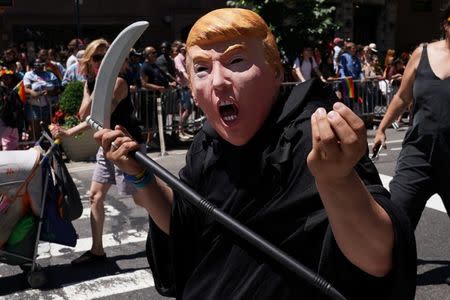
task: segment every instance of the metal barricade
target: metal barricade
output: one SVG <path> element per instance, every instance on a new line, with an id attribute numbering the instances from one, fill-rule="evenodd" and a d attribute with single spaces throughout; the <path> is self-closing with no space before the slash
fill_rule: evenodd
<path id="1" fill-rule="evenodd" d="M 331 86 L 338 98 L 355 112 L 358 116 L 365 118 L 375 117 L 378 118 L 382 118 L 386 110 L 396 91 L 396 90 L 388 80 L 377 79 L 355 80 L 352 81 L 353 87 L 352 98 L 348 90 L 349 87 L 344 86 L 346 83 L 344 79 L 339 78 L 326 83 Z M 287 86 L 299 84 L 298 82 L 285 82 L 282 86 Z"/>
<path id="2" fill-rule="evenodd" d="M 349 88 L 345 79 L 339 79 L 329 83 L 333 86 L 333 90 L 337 92 L 338 98 L 354 111 L 358 115 L 362 117 L 382 117 L 393 96 L 391 85 L 387 80 L 372 79 L 360 80 L 353 80 L 353 87 L 354 91 L 352 97 L 348 90 Z"/>
<path id="3" fill-rule="evenodd" d="M 133 94 L 132 99 L 135 109 L 135 116 L 140 123 L 144 132 L 150 134 L 158 132 L 157 113 L 157 99 L 161 98 L 161 109 L 164 133 L 168 135 L 176 135 L 179 127 L 180 118 L 179 89 L 175 88 L 172 88 L 163 93 L 156 92 L 143 89 L 139 89 Z M 192 106 L 192 111 L 185 125 L 186 131 L 195 132 L 201 128 L 204 114 L 194 103 Z"/>
<path id="4" fill-rule="evenodd" d="M 52 121 L 52 117 L 55 110 L 52 105 L 40 106 L 33 106 L 27 103 L 23 108 L 24 110 L 25 131 L 19 131 L 19 149 L 26 149 L 31 146 L 35 144 L 40 136 L 41 136 L 42 126 L 47 127 Z"/>
<path id="5" fill-rule="evenodd" d="M 180 119 L 179 112 L 179 90 L 174 88 L 162 93 L 141 89 L 131 93 L 131 98 L 135 109 L 134 113 L 136 118 L 140 123 L 143 133 L 147 135 L 147 143 L 151 140 L 153 134 L 158 132 L 157 99 L 161 99 L 162 124 L 163 124 L 164 133 L 168 135 L 176 135 Z M 369 117 L 382 118 L 386 110 L 396 91 L 396 87 L 391 84 L 388 80 L 370 79 L 364 80 L 353 80 L 355 96 L 350 98 L 343 87 L 343 79 L 335 79 L 337 80 L 327 82 L 336 93 L 339 99 L 352 109 L 355 113 L 364 118 Z M 201 127 L 205 118 L 200 108 L 193 104 L 192 107 L 192 112 L 187 121 L 186 128 L 189 132 L 197 132 Z M 29 141 L 21 140 L 18 143 L 23 146 L 27 144 L 34 144 L 35 140 L 31 135 Z M 40 127 L 36 128 L 36 123 L 29 123 L 29 128 L 35 132 L 40 132 Z M 282 86 L 287 87 L 298 84 L 298 82 L 284 82 Z M 43 120 L 46 124 L 50 124 L 51 120 Z M 52 111 L 50 107 L 50 115 L 52 115 Z"/>

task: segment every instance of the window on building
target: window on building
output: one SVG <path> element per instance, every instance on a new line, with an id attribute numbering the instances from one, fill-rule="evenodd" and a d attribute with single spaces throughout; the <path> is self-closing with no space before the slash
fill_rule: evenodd
<path id="1" fill-rule="evenodd" d="M 432 0 L 411 0 L 411 4 L 412 8 L 413 11 L 422 12 L 431 12 L 432 10 Z"/>
<path id="2" fill-rule="evenodd" d="M 9 7 L 13 6 L 13 0 L 0 0 L 0 7 Z"/>

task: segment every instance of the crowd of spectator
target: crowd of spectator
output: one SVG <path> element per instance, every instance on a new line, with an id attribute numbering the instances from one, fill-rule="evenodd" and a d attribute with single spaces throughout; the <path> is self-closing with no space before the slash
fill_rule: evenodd
<path id="1" fill-rule="evenodd" d="M 292 74 L 295 81 L 304 81 L 310 79 L 313 75 L 319 78 L 323 81 L 329 81 L 347 77 L 351 77 L 355 80 L 376 79 L 401 80 L 401 74 L 410 57 L 410 52 L 402 52 L 401 55 L 396 55 L 395 49 L 388 49 L 385 56 L 381 62 L 380 57 L 380 53 L 375 43 L 371 43 L 367 45 L 356 44 L 352 41 L 336 37 L 333 41 L 328 44 L 326 48 L 322 49 L 306 45 L 300 49 L 298 56 L 294 58 L 292 68 Z"/>
<path id="2" fill-rule="evenodd" d="M 19 144 L 35 141 L 39 137 L 42 123 L 46 126 L 52 122 L 58 122 L 57 116 L 59 100 L 62 92 L 70 81 L 86 81 L 80 62 L 84 57 L 86 41 L 78 39 L 72 39 L 63 50 L 49 49 L 44 48 L 34 51 L 20 47 L 12 47 L 5 50 L 0 61 L 0 81 L 3 100 L 0 104 L 0 150 L 14 150 L 19 148 Z M 164 42 L 158 47 L 150 45 L 141 50 L 131 49 L 128 59 L 127 78 L 131 94 L 145 89 L 153 95 L 160 94 L 164 98 L 178 103 L 179 110 L 177 116 L 178 123 L 172 132 L 181 140 L 188 140 L 192 138 L 191 132 L 186 130 L 186 122 L 192 112 L 193 104 L 191 95 L 187 82 L 187 76 L 185 64 L 185 44 L 179 40 L 172 43 Z M 5 120 L 13 107 L 19 117 L 13 124 Z M 14 105 L 6 104 L 6 100 L 14 97 L 18 102 Z M 147 139 L 148 144 L 154 134 L 149 131 Z M 91 57 L 100 60 L 103 58 Z"/>
<path id="3" fill-rule="evenodd" d="M 345 40 L 339 37 L 335 37 L 326 47 L 321 49 L 307 45 L 301 47 L 298 56 L 293 59 L 293 63 L 290 67 L 292 81 L 297 82 L 303 82 L 315 76 L 324 82 L 339 84 L 342 80 L 351 78 L 353 85 L 359 87 L 355 90 L 368 89 L 373 93 L 375 88 L 386 100 L 386 96 L 392 97 L 400 85 L 405 67 L 411 55 L 411 52 L 402 52 L 399 56 L 394 49 L 387 49 L 384 56 L 379 50 L 374 42 L 367 45 L 357 44 L 349 39 Z M 343 90 L 342 85 L 335 85 L 335 90 L 339 99 L 344 100 Z M 401 124 L 404 115 L 403 114 L 393 123 L 393 127 L 398 128 Z M 361 98 L 358 94 L 354 98 Z"/>
<path id="4" fill-rule="evenodd" d="M 13 108 L 23 111 L 14 113 L 22 118 L 15 122 L 13 127 L 9 126 L 0 117 L 0 127 L 1 149 L 6 150 L 18 149 L 19 141 L 36 140 L 40 133 L 40 122 L 49 123 L 57 110 L 60 94 L 70 81 L 86 81 L 80 69 L 80 61 L 83 57 L 86 42 L 79 39 L 72 39 L 63 50 L 51 49 L 41 49 L 31 52 L 23 47 L 12 47 L 5 50 L 0 63 L 1 68 L 0 81 L 6 96 L 16 92 L 23 105 L 0 105 L 0 111 Z M 298 56 L 294 58 L 287 81 L 303 82 L 313 77 L 317 77 L 324 82 L 329 82 L 350 77 L 355 81 L 384 80 L 389 83 L 389 88 L 394 89 L 400 85 L 404 69 L 410 56 L 410 52 L 402 52 L 399 56 L 394 49 L 387 49 L 385 56 L 382 56 L 375 43 L 360 45 L 348 40 L 337 37 L 323 49 L 307 45 L 301 48 Z M 193 102 L 187 82 L 187 75 L 185 67 L 185 44 L 179 40 L 172 43 L 164 42 L 158 47 L 150 45 L 142 49 L 131 49 L 128 61 L 127 81 L 130 85 L 130 92 L 134 93 L 143 89 L 156 94 L 160 94 L 167 100 L 178 103 L 177 124 L 173 131 L 177 138 L 184 141 L 193 137 L 186 129 L 186 123 L 193 110 Z M 154 133 L 148 132 L 146 143 L 150 143 Z M 4 112 L 0 115 L 9 115 Z"/>

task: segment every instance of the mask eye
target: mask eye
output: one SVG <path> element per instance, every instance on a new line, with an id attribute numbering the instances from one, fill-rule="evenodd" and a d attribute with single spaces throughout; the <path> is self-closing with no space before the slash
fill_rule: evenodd
<path id="1" fill-rule="evenodd" d="M 209 69 L 207 66 L 201 65 L 195 65 L 194 68 L 194 73 L 198 76 L 200 77 L 205 76 Z"/>
<path id="2" fill-rule="evenodd" d="M 231 64 L 235 64 L 239 63 L 243 61 L 243 58 L 239 57 L 235 58 L 233 58 L 230 63 Z"/>
<path id="3" fill-rule="evenodd" d="M 207 71 L 207 68 L 202 66 L 201 66 L 197 68 L 196 67 L 196 72 L 203 72 Z"/>

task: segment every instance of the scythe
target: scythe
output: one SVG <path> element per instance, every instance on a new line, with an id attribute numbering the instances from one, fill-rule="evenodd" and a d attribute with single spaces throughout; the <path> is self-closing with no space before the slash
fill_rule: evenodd
<path id="1" fill-rule="evenodd" d="M 238 237 L 244 240 L 284 268 L 294 273 L 310 284 L 316 287 L 325 294 L 336 300 L 346 300 L 334 287 L 319 275 L 315 273 L 266 240 L 262 237 L 217 208 L 191 188 L 182 182 L 168 171 L 145 154 L 138 151 L 129 154 L 145 167 L 152 170 L 154 174 L 164 181 L 173 189 L 183 195 L 183 198 L 204 213 L 208 215 Z M 132 24 L 125 28 L 116 38 L 109 48 L 101 64 L 94 89 L 91 111 L 91 115 L 85 120 L 96 130 L 100 130 L 103 128 L 109 128 L 110 124 L 111 106 L 112 92 L 121 66 L 130 49 L 144 31 L 148 26 L 148 22 L 141 21 Z"/>

